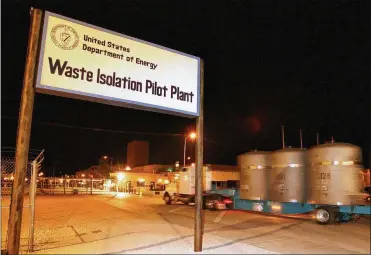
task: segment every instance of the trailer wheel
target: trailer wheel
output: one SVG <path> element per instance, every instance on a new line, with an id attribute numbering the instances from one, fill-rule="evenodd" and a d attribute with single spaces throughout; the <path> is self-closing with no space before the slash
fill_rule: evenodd
<path id="1" fill-rule="evenodd" d="M 173 202 L 172 201 L 171 197 L 167 194 L 164 195 L 164 200 L 167 205 L 169 205 Z"/>
<path id="2" fill-rule="evenodd" d="M 325 225 L 334 223 L 335 219 L 335 215 L 331 207 L 325 206 L 327 207 L 318 207 L 315 212 L 315 215 L 316 221 L 318 224 Z"/>

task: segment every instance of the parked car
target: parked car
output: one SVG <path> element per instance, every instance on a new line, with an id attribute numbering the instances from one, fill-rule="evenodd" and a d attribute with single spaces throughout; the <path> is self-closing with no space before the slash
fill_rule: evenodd
<path id="1" fill-rule="evenodd" d="M 203 197 L 203 207 L 204 209 L 217 210 L 224 210 L 229 209 L 233 207 L 233 201 L 230 197 L 218 194 L 204 194 Z"/>
<path id="2" fill-rule="evenodd" d="M 366 197 L 366 201 L 370 202 L 371 200 L 371 187 L 367 187 L 365 189 L 364 187 L 364 191 L 369 195 Z"/>

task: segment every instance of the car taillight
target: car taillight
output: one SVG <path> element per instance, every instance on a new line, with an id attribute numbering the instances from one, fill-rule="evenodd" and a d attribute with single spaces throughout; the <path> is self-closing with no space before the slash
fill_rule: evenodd
<path id="1" fill-rule="evenodd" d="M 229 199 L 225 199 L 223 202 L 225 203 L 223 204 L 231 204 L 233 201 Z"/>

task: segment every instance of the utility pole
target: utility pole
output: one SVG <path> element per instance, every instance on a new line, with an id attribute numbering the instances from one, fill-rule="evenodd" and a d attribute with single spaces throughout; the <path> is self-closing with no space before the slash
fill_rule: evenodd
<path id="1" fill-rule="evenodd" d="M 40 37 L 42 30 L 43 11 L 31 8 L 30 14 L 31 16 L 31 20 L 27 53 L 26 58 L 23 86 L 20 106 L 16 146 L 16 150 L 15 169 L 11 200 L 8 227 L 8 231 L 7 250 L 8 254 L 19 254 L 21 228 L 22 222 L 22 214 L 24 197 L 25 179 L 27 168 L 30 137 L 32 120 L 33 107 L 34 103 L 35 87 L 36 69 Z"/>
<path id="2" fill-rule="evenodd" d="M 203 106 L 204 98 L 204 64 L 202 58 L 200 61 L 200 96 L 199 103 L 200 101 L 199 111 L 199 115 L 196 121 L 196 132 L 197 136 L 196 147 L 196 157 L 195 180 L 195 208 L 196 206 L 195 215 L 194 242 L 194 252 L 202 252 L 203 236 L 203 200 L 202 193 L 203 173 L 202 175 L 203 167 L 203 144 L 204 136 L 203 138 L 204 124 L 204 104 Z"/>
<path id="3" fill-rule="evenodd" d="M 300 148 L 303 149 L 303 145 L 302 136 L 302 131 L 300 128 Z"/>
<path id="4" fill-rule="evenodd" d="M 317 141 L 317 147 L 319 144 L 319 133 L 317 133 L 316 139 L 317 137 L 316 143 Z"/>
<path id="5" fill-rule="evenodd" d="M 183 167 L 187 166 L 186 165 L 186 146 L 187 136 L 185 136 L 184 146 L 183 155 L 184 153 L 183 158 L 184 158 L 183 163 Z"/>

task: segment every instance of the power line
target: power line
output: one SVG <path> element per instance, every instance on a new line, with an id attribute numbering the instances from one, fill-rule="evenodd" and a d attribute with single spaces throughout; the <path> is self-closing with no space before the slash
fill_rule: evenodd
<path id="1" fill-rule="evenodd" d="M 14 147 L 13 147 L 4 146 L 0 148 L 3 149 L 16 150 L 16 148 Z M 31 149 L 30 147 L 29 151 L 41 152 L 43 150 L 41 149 Z"/>
<path id="2" fill-rule="evenodd" d="M 85 130 L 95 131 L 100 132 L 122 133 L 123 134 L 143 135 L 163 136 L 182 136 L 185 134 L 169 133 L 164 133 L 144 132 L 136 132 L 130 131 L 116 130 L 112 130 L 99 128 L 81 127 L 82 126 L 68 125 L 62 124 L 49 122 L 39 121 L 33 121 L 33 123 L 37 124 L 53 126 L 59 127 L 70 128 Z M 16 118 L 12 117 L 5 116 L 1 116 L 1 118 L 12 120 L 17 120 Z"/>
<path id="3" fill-rule="evenodd" d="M 72 125 L 68 125 L 57 123 L 48 122 L 42 121 L 33 121 L 32 123 L 36 124 L 52 126 L 59 127 L 75 129 L 86 130 L 100 132 L 119 133 L 123 134 L 140 135 L 164 136 L 184 136 L 184 134 L 180 133 L 165 133 L 143 132 L 126 131 L 120 130 L 113 130 L 98 128 L 84 127 Z M 218 142 L 215 141 L 204 137 L 204 141 L 207 142 L 215 144 L 221 146 L 233 147 L 236 145 L 231 145 Z M 14 120 L 18 119 L 14 117 L 5 116 L 1 116 L 2 119 Z"/>
<path id="4" fill-rule="evenodd" d="M 217 142 L 213 140 L 206 138 L 204 138 L 205 141 L 211 143 L 221 146 L 233 147 L 237 146 L 235 145 L 227 144 L 219 142 Z"/>

